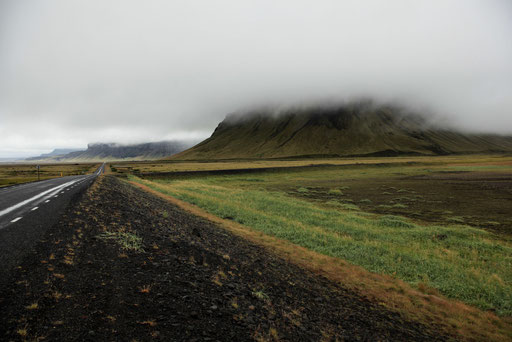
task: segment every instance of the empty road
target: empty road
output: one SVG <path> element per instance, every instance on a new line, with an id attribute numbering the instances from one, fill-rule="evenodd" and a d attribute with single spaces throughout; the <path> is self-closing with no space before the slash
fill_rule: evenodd
<path id="1" fill-rule="evenodd" d="M 0 267 L 5 270 L 17 264 L 23 256 L 25 251 L 33 246 L 44 234 L 47 229 L 56 222 L 71 200 L 90 186 L 99 175 L 104 172 L 105 164 L 103 164 L 91 175 L 69 176 L 42 181 L 22 184 L 6 188 L 0 189 Z"/>

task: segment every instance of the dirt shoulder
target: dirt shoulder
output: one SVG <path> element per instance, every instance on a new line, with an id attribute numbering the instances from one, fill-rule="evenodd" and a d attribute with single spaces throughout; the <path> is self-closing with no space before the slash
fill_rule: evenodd
<path id="1" fill-rule="evenodd" d="M 82 198 L 69 208 L 58 223 L 51 228 L 10 277 L 10 281 L 0 289 L 0 339 L 13 340 L 43 338 L 47 340 L 147 340 L 226 341 L 269 340 L 305 341 L 356 340 L 444 340 L 439 334 L 369 301 L 353 292 L 288 262 L 210 222 L 192 215 L 165 201 L 107 175 L 101 178 Z M 121 249 L 121 237 L 125 237 L 124 243 L 139 250 Z"/>

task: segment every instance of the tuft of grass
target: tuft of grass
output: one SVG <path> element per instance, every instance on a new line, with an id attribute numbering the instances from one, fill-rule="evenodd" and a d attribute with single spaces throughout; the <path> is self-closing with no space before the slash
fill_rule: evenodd
<path id="1" fill-rule="evenodd" d="M 361 202 L 359 203 L 370 204 L 373 202 L 369 199 L 363 199 L 359 201 Z"/>
<path id="2" fill-rule="evenodd" d="M 309 191 L 308 189 L 304 187 L 301 187 L 297 189 L 297 192 L 302 193 L 308 193 Z"/>
<path id="3" fill-rule="evenodd" d="M 28 310 L 34 310 L 39 308 L 38 303 L 36 302 L 33 303 L 25 307 Z"/>
<path id="4" fill-rule="evenodd" d="M 212 280 L 212 282 L 219 286 L 223 286 L 223 284 L 221 280 L 218 275 L 215 275 Z"/>
<path id="5" fill-rule="evenodd" d="M 250 182 L 262 182 L 266 181 L 264 179 L 256 178 L 245 178 L 245 181 Z"/>
<path id="6" fill-rule="evenodd" d="M 22 337 L 26 337 L 28 334 L 28 330 L 26 325 L 25 327 L 17 329 L 17 331 L 16 331 L 18 335 Z"/>
<path id="7" fill-rule="evenodd" d="M 328 192 L 328 194 L 335 195 L 341 195 L 339 196 L 343 195 L 343 192 L 341 190 L 337 189 L 330 189 Z"/>
<path id="8" fill-rule="evenodd" d="M 59 301 L 61 299 L 62 295 L 63 294 L 56 290 L 54 291 L 53 291 L 51 295 L 52 295 L 52 299 L 53 298 L 57 301 Z"/>
<path id="9" fill-rule="evenodd" d="M 326 202 L 326 204 L 340 208 L 344 210 L 360 210 L 360 208 L 356 205 L 352 203 L 345 203 L 349 201 L 345 201 L 341 202 L 336 200 L 333 200 Z"/>
<path id="10" fill-rule="evenodd" d="M 140 321 L 136 323 L 143 325 L 146 325 L 150 327 L 154 327 L 157 326 L 157 322 L 154 320 L 148 320 L 144 321 Z"/>
<path id="11" fill-rule="evenodd" d="M 343 209 L 346 210 L 360 210 L 360 209 L 357 205 L 348 203 L 343 203 L 339 206 Z"/>
<path id="12" fill-rule="evenodd" d="M 489 221 L 485 222 L 485 224 L 493 226 L 497 226 L 501 225 L 501 223 L 496 221 Z"/>
<path id="13" fill-rule="evenodd" d="M 262 300 L 269 300 L 269 296 L 261 290 L 257 290 L 259 291 L 253 291 L 252 294 L 255 298 Z"/>
<path id="14" fill-rule="evenodd" d="M 382 217 L 378 220 L 378 223 L 381 227 L 386 228 L 414 228 L 417 226 L 413 224 L 406 221 L 400 217 L 389 215 L 387 215 Z"/>
<path id="15" fill-rule="evenodd" d="M 219 286 L 223 286 L 222 280 L 223 280 L 227 279 L 227 275 L 222 270 L 218 270 L 217 274 L 213 277 L 212 282 Z"/>
<path id="16" fill-rule="evenodd" d="M 102 240 L 112 240 L 119 244 L 123 250 L 131 250 L 139 252 L 143 252 L 142 243 L 142 238 L 133 233 L 127 232 L 111 232 L 107 231 L 98 235 L 98 238 Z"/>
<path id="17" fill-rule="evenodd" d="M 464 217 L 460 216 L 451 216 L 446 218 L 447 220 L 452 222 L 459 223 L 463 224 L 465 221 L 464 222 Z"/>
<path id="18" fill-rule="evenodd" d="M 139 287 L 139 292 L 142 293 L 146 294 L 150 293 L 152 286 L 150 285 L 145 285 L 141 287 Z"/>

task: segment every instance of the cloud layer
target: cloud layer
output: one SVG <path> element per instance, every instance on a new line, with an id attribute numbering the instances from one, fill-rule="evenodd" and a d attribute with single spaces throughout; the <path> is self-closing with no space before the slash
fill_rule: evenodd
<path id="1" fill-rule="evenodd" d="M 6 0 L 0 6 L 0 156 L 31 154 L 56 147 L 74 147 L 97 141 L 136 142 L 188 137 L 195 138 L 208 136 L 227 112 L 264 103 L 295 103 L 326 98 L 343 100 L 364 96 L 384 101 L 395 100 L 419 108 L 425 108 L 447 117 L 464 129 L 505 133 L 512 133 L 512 5 L 509 0 L 464 0 L 410 1 L 406 0 L 302 1 L 298 0 L 276 1 L 132 1 Z"/>

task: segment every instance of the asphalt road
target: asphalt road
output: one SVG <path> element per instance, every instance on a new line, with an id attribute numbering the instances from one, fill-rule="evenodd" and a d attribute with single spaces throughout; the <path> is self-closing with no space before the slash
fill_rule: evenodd
<path id="1" fill-rule="evenodd" d="M 27 250 L 31 248 L 58 219 L 71 200 L 77 197 L 94 182 L 96 178 L 104 171 L 105 166 L 103 163 L 92 175 L 69 176 L 42 181 L 22 184 L 6 188 L 0 189 L 0 266 L 4 271 L 18 264 Z"/>

